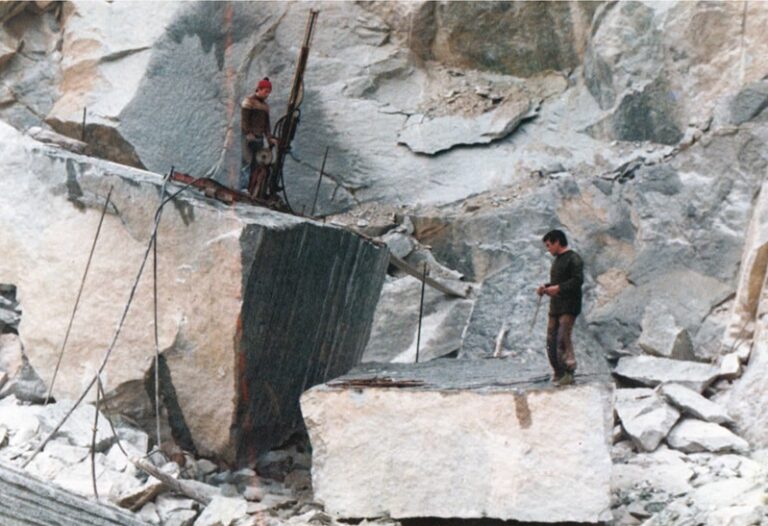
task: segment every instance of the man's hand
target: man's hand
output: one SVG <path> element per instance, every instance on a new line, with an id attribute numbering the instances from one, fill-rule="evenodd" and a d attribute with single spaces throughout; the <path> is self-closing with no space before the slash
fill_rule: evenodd
<path id="1" fill-rule="evenodd" d="M 269 136 L 268 141 L 271 145 L 277 145 L 279 141 L 278 140 L 278 139 L 274 137 L 270 137 Z"/>
<path id="2" fill-rule="evenodd" d="M 545 293 L 546 286 L 544 285 L 540 285 L 536 290 L 537 295 L 540 296 L 544 295 Z"/>
<path id="3" fill-rule="evenodd" d="M 559 294 L 560 290 L 560 286 L 558 285 L 553 285 L 551 286 L 545 287 L 543 293 L 551 297 L 557 296 Z"/>

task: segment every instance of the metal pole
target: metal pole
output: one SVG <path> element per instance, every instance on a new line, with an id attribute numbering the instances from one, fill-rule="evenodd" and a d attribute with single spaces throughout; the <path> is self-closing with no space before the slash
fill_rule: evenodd
<path id="1" fill-rule="evenodd" d="M 85 138 L 86 120 L 86 113 L 87 107 L 83 107 L 83 114 L 81 130 L 81 142 L 85 142 Z"/>
<path id="2" fill-rule="evenodd" d="M 427 272 L 427 264 L 425 261 L 424 264 L 422 279 L 421 296 L 420 302 L 419 319 L 417 336 L 417 340 L 416 357 L 415 361 L 417 364 L 419 360 L 420 340 L 422 323 L 423 313 L 424 297 L 426 280 Z"/>
<path id="3" fill-rule="evenodd" d="M 327 146 L 324 155 L 319 176 L 317 183 L 312 207 L 311 212 L 311 217 L 315 216 L 316 205 L 318 197 L 322 179 L 324 174 L 324 169 L 326 162 L 329 150 L 329 146 Z"/>

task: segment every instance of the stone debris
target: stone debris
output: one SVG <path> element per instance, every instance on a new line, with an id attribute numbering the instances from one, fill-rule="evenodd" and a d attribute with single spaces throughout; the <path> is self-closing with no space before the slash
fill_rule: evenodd
<path id="1" fill-rule="evenodd" d="M 743 453 L 749 450 L 748 442 L 727 429 L 717 424 L 693 419 L 685 418 L 672 429 L 667 437 L 667 441 L 671 447 L 689 453 L 702 451 L 717 452 L 725 452 L 734 451 Z"/>
<path id="2" fill-rule="evenodd" d="M 197 519 L 194 524 L 197 526 L 229 526 L 238 520 L 246 516 L 247 512 L 247 501 L 241 498 L 219 497 L 215 497 Z"/>
<path id="3" fill-rule="evenodd" d="M 724 408 L 702 396 L 697 392 L 677 384 L 664 384 L 661 388 L 661 393 L 667 400 L 684 413 L 700 419 L 718 424 L 732 424 L 733 420 Z"/>
<path id="4" fill-rule="evenodd" d="M 719 363 L 719 377 L 729 380 L 733 380 L 740 377 L 742 374 L 743 369 L 742 364 L 742 360 L 738 352 L 734 352 L 722 356 Z"/>
<path id="5" fill-rule="evenodd" d="M 96 421 L 96 409 L 90 404 L 81 404 L 72 413 L 61 428 L 57 432 L 55 436 L 65 438 L 71 445 L 83 447 L 90 447 L 92 430 Z M 62 420 L 67 413 L 72 409 L 74 402 L 67 400 L 63 400 L 57 403 L 44 406 L 38 414 L 42 430 L 46 433 L 51 432 Z M 96 436 L 96 445 L 97 451 L 103 451 L 112 444 L 113 436 L 110 426 L 105 416 L 100 413 L 98 417 L 98 424 Z"/>
<path id="6" fill-rule="evenodd" d="M 615 393 L 615 409 L 625 431 L 640 450 L 645 451 L 651 451 L 655 450 L 675 424 L 680 416 L 679 411 L 667 404 L 664 400 L 655 390 L 642 388 L 634 389 L 618 389 Z"/>
<path id="7" fill-rule="evenodd" d="M 640 355 L 642 356 L 621 357 L 613 373 L 648 386 L 653 387 L 662 383 L 677 383 L 690 388 L 700 393 L 716 379 L 719 371 L 716 367 L 708 364 Z"/>
<path id="8" fill-rule="evenodd" d="M 686 328 L 680 327 L 672 313 L 659 302 L 653 302 L 646 307 L 642 322 L 642 332 L 637 344 L 647 353 L 652 355 L 680 360 L 695 360 L 691 338 Z"/>

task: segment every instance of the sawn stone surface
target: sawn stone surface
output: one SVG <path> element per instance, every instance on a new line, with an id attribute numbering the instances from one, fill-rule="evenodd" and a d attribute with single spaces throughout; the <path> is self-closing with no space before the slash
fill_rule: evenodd
<path id="1" fill-rule="evenodd" d="M 352 374 L 311 389 L 302 396 L 302 409 L 313 446 L 312 480 L 316 498 L 329 512 L 342 517 L 374 517 L 386 514 L 394 518 L 417 517 L 492 518 L 544 522 L 572 521 L 597 522 L 608 517 L 611 463 L 609 454 L 612 423 L 612 386 L 598 379 L 566 388 L 551 387 L 543 378 L 537 383 L 521 375 L 513 362 L 504 360 L 437 360 L 419 365 L 372 364 L 359 367 Z M 573 481 L 579 480 L 579 492 L 573 492 Z"/>

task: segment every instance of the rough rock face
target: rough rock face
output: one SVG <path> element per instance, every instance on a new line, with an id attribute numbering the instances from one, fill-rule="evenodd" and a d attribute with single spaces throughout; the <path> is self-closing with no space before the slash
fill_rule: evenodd
<path id="1" fill-rule="evenodd" d="M 507 2 L 425 2 L 411 12 L 402 25 L 409 29 L 408 35 L 411 48 L 423 59 L 434 59 L 449 65 L 493 70 L 521 77 L 527 77 L 546 70 L 565 70 L 575 67 L 581 62 L 592 16 L 599 3 L 566 2 L 549 5 L 536 2 L 511 3 Z"/>
<path id="2" fill-rule="evenodd" d="M 738 289 L 729 326 L 723 342 L 727 349 L 752 349 L 745 372 L 725 398 L 728 410 L 735 420 L 743 436 L 757 447 L 768 447 L 768 392 L 764 380 L 768 363 L 768 262 L 768 183 L 764 183 L 760 191 L 746 238 Z"/>
<path id="3" fill-rule="evenodd" d="M 232 460 L 271 446 L 300 424 L 298 397 L 304 388 L 344 372 L 361 358 L 388 260 L 387 251 L 347 231 L 248 206 L 227 207 L 182 194 L 165 209 L 158 234 L 157 288 L 161 394 L 174 436 L 186 448 Z M 159 201 L 160 176 L 58 151 L 24 137 L 2 124 L 2 167 L 8 186 L 0 198 L 0 249 L 5 256 L 0 282 L 16 284 L 23 312 L 19 333 L 30 363 L 49 384 L 107 192 L 114 189 L 53 394 L 57 397 L 76 398 L 94 374 L 110 344 L 149 240 L 155 208 Z M 145 402 L 148 393 L 142 388 L 154 358 L 151 258 L 102 379 L 109 391 L 134 393 L 125 410 Z"/>
<path id="4" fill-rule="evenodd" d="M 743 3 L 660 3 L 623 2 L 605 4 L 594 17 L 592 34 L 584 60 L 584 76 L 590 91 L 608 115 L 593 131 L 604 136 L 625 140 L 649 140 L 666 144 L 675 144 L 681 139 L 688 124 L 705 129 L 721 100 L 737 92 L 741 86 L 761 79 L 766 73 L 766 43 L 761 29 L 768 18 L 768 13 L 762 5 Z"/>
<path id="5" fill-rule="evenodd" d="M 311 389 L 302 396 L 302 407 L 313 448 L 312 478 L 315 496 L 331 512 L 342 517 L 375 517 L 386 513 L 395 518 L 416 517 L 494 518 L 541 522 L 575 521 L 594 522 L 604 520 L 609 506 L 611 405 L 612 388 L 603 382 L 586 383 L 563 389 L 530 383 L 509 360 L 437 360 L 424 365 L 367 365 L 331 383 Z M 393 387 L 365 385 L 364 381 L 379 378 L 392 379 Z M 580 492 L 572 492 L 572 480 L 581 480 Z M 561 439 L 565 431 L 570 439 Z"/>

